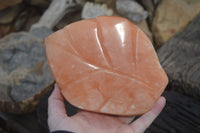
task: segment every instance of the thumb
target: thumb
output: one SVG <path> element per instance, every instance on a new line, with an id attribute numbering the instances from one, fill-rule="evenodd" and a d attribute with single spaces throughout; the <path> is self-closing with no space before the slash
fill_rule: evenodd
<path id="1" fill-rule="evenodd" d="M 133 129 L 135 133 L 143 133 L 151 124 L 156 118 L 160 113 L 164 107 L 166 103 L 166 99 L 164 97 L 160 97 L 156 104 L 154 106 L 152 110 L 143 115 L 131 124 L 130 125 L 132 129 Z"/>
<path id="2" fill-rule="evenodd" d="M 48 123 L 50 130 L 50 131 L 54 131 L 53 130 L 55 126 L 55 122 L 56 123 L 63 119 L 64 118 L 68 118 L 68 116 L 67 116 L 65 107 L 64 102 L 65 99 L 64 98 L 61 94 L 59 87 L 58 87 L 56 83 L 54 89 L 52 93 L 48 99 Z"/>

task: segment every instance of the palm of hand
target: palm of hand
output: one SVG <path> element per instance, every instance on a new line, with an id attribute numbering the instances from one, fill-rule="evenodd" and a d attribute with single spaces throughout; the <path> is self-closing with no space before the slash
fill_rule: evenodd
<path id="1" fill-rule="evenodd" d="M 118 118 L 120 117 L 111 116 L 100 114 L 93 113 L 84 111 L 82 111 L 77 114 L 76 115 L 69 118 L 66 117 L 58 126 L 59 126 L 57 130 L 59 129 L 71 131 L 75 131 L 78 133 L 122 133 L 123 130 L 123 133 L 133 133 L 133 129 L 127 124 L 125 118 L 123 119 L 125 120 Z M 62 128 L 65 127 L 64 129 Z"/>
<path id="2" fill-rule="evenodd" d="M 153 109 L 145 114 L 135 121 L 133 123 L 129 124 L 134 117 L 118 117 L 107 115 L 83 111 L 78 112 L 77 114 L 71 117 L 66 116 L 66 111 L 64 105 L 64 99 L 60 93 L 59 89 L 56 85 L 55 88 L 52 94 L 49 99 L 48 114 L 48 124 L 51 132 L 54 131 L 59 130 L 70 131 L 78 133 L 131 133 L 141 133 L 145 131 L 145 129 L 149 127 L 149 126 L 162 110 L 165 104 L 165 100 L 163 97 L 158 100 Z"/>

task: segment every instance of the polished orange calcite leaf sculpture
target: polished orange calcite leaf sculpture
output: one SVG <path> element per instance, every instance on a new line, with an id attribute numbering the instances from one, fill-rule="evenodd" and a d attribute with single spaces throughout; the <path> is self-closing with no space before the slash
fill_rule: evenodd
<path id="1" fill-rule="evenodd" d="M 63 95 L 72 105 L 85 110 L 108 114 L 121 115 L 137 115 L 142 114 L 150 110 L 163 92 L 168 82 L 168 79 L 160 64 L 154 49 L 148 37 L 135 25 L 126 19 L 118 17 L 101 16 L 93 19 L 83 20 L 69 25 L 47 37 L 45 41 L 47 58 L 51 69 L 57 83 L 61 89 Z"/>

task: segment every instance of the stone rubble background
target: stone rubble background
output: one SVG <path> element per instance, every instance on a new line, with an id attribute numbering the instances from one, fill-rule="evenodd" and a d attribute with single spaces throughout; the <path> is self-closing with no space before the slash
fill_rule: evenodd
<path id="1" fill-rule="evenodd" d="M 177 94 L 165 92 L 166 97 L 172 97 L 167 106 L 168 112 L 164 111 L 163 115 L 157 119 L 162 119 L 161 125 L 169 115 L 165 115 L 170 111 L 176 111 L 169 108 L 173 105 L 179 103 L 179 99 L 175 99 L 174 96 L 180 97 L 184 99 L 188 96 L 193 100 L 184 100 L 180 103 L 186 106 L 179 107 L 187 109 L 190 108 L 187 102 L 195 103 L 186 115 L 187 117 L 180 116 L 184 121 L 185 126 L 181 128 L 171 126 L 165 129 L 165 131 L 172 132 L 189 132 L 191 133 L 200 131 L 199 127 L 194 125 L 200 123 L 200 95 L 200 40 L 200 14 L 200 0 L 71 0 L 75 5 L 67 11 L 63 18 L 51 29 L 43 27 L 30 32 L 31 26 L 39 21 L 42 15 L 51 3 L 51 0 L 2 0 L 0 3 L 0 87 L 0 132 L 4 133 L 11 132 L 37 133 L 44 133 L 49 131 L 46 122 L 47 116 L 46 112 L 47 98 L 52 89 L 53 79 L 47 65 L 44 53 L 44 38 L 49 34 L 60 29 L 69 24 L 84 19 L 92 18 L 100 15 L 115 16 L 119 16 L 127 18 L 143 30 L 151 40 L 158 53 L 159 58 L 170 79 L 170 82 L 167 90 L 174 90 L 178 92 Z M 34 53 L 43 57 L 31 57 L 28 65 L 25 56 L 30 53 L 31 49 L 36 49 Z M 164 132 L 156 129 L 155 125 L 160 122 L 156 121 L 149 130 L 145 131 L 148 133 L 153 132 Z M 191 126 L 190 123 L 194 117 L 199 118 L 199 120 L 195 120 Z M 180 115 L 176 115 L 168 119 L 178 117 Z M 37 80 L 37 84 L 30 83 Z M 35 79 L 47 79 L 40 81 Z M 31 64 L 37 66 L 32 68 Z M 72 106 L 71 110 L 76 110 Z M 177 107 L 177 111 L 182 110 Z M 17 51 L 21 51 L 20 53 L 16 54 Z M 40 75 L 41 72 L 46 74 Z M 38 105 L 39 99 L 41 104 Z M 188 26 L 192 21 L 192 25 Z M 172 101 L 177 100 L 177 103 Z M 179 123 L 174 124 L 179 126 Z M 23 56 L 24 60 L 21 59 Z"/>

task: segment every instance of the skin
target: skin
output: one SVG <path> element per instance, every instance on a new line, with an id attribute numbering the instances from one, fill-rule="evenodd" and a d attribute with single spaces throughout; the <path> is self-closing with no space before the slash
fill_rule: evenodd
<path id="1" fill-rule="evenodd" d="M 64 104 L 64 100 L 65 100 L 60 91 L 60 89 L 55 83 L 55 88 L 48 100 L 48 122 L 49 128 L 51 132 L 54 131 L 59 130 L 70 131 L 78 133 L 123 133 L 143 133 L 151 124 L 159 114 L 161 112 L 165 105 L 166 101 L 164 97 L 160 97 L 159 99 L 151 110 L 143 115 L 133 122 L 133 123 L 129 124 L 134 118 L 134 116 L 120 117 L 113 116 L 109 115 L 95 113 L 81 110 L 75 115 L 70 117 L 66 115 L 66 110 Z"/>

